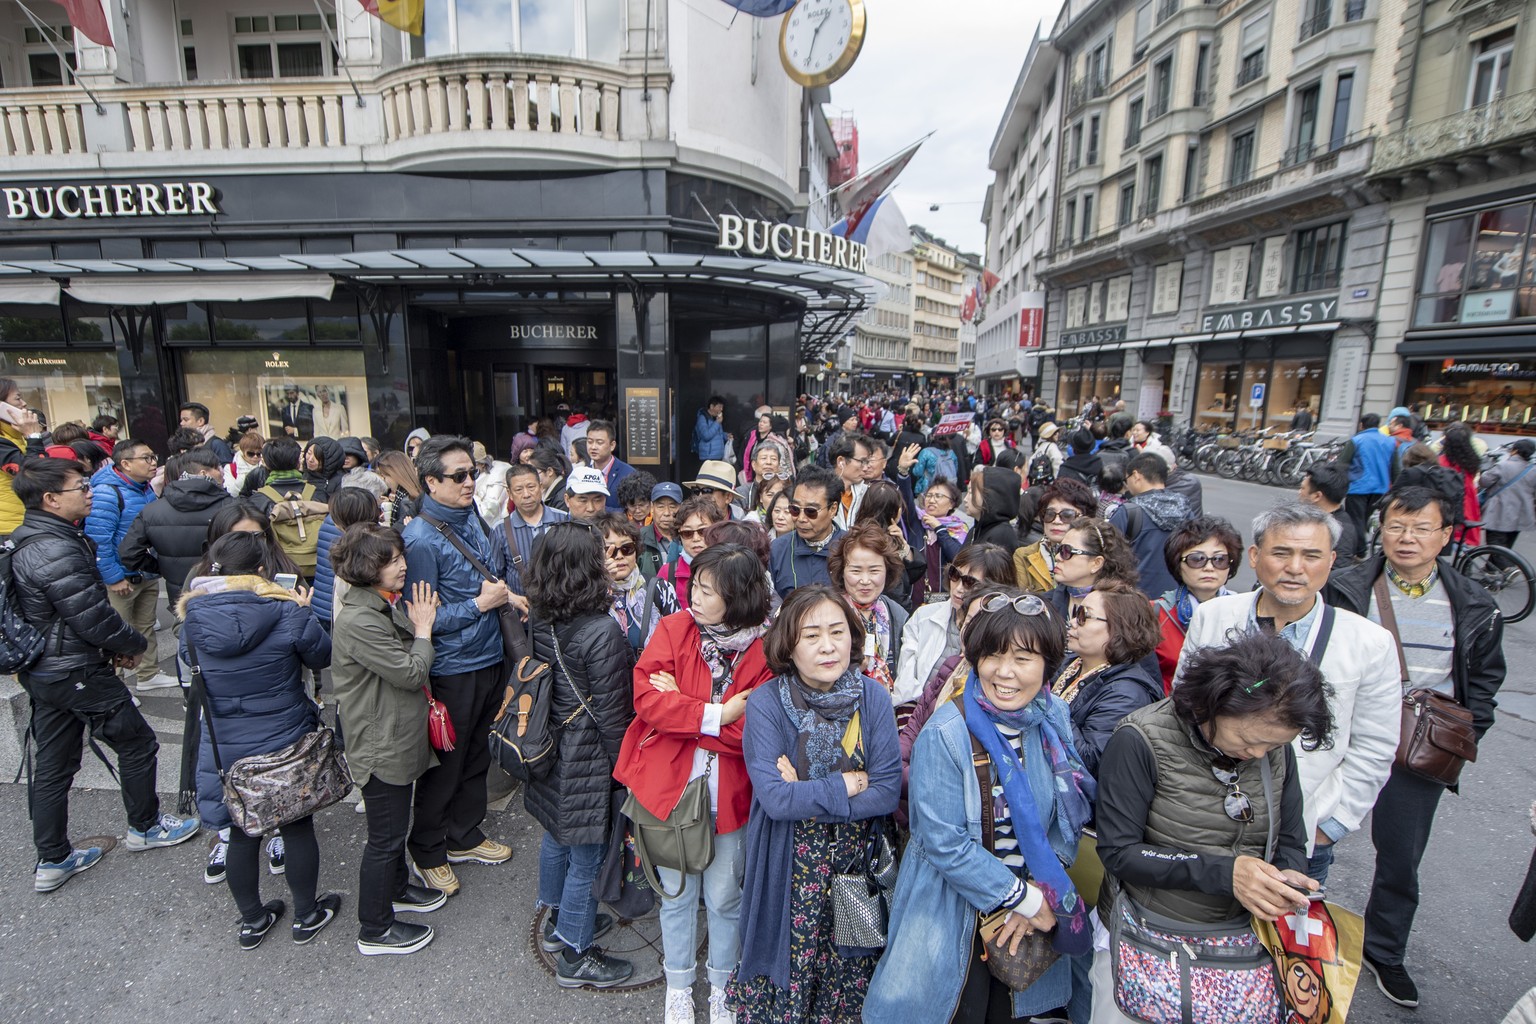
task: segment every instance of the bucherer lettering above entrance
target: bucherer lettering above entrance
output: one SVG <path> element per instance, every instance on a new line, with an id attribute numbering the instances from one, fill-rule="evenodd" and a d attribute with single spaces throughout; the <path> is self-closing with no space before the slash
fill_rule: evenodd
<path id="1" fill-rule="evenodd" d="M 586 325 L 533 324 L 531 325 L 511 325 L 510 330 L 510 339 L 515 340 L 544 339 L 580 339 L 595 340 L 598 336 L 596 327 Z"/>
<path id="2" fill-rule="evenodd" d="M 24 220 L 209 215 L 221 214 L 213 186 L 207 182 L 188 181 L 184 182 L 145 182 L 114 184 L 73 184 L 0 188 L 7 220 Z"/>
<path id="3" fill-rule="evenodd" d="M 719 234 L 718 249 L 740 254 L 819 264 L 862 273 L 866 271 L 867 250 L 864 245 L 829 233 L 782 223 L 775 223 L 723 213 L 718 219 Z"/>

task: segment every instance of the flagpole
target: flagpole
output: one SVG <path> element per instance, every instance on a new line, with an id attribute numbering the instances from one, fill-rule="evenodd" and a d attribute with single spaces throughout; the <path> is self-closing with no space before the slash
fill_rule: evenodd
<path id="1" fill-rule="evenodd" d="M 343 71 L 354 93 L 357 108 L 365 108 L 366 104 L 355 81 L 351 75 L 347 60 L 337 38 L 331 29 L 327 20 L 326 13 L 322 8 L 319 0 L 313 0 L 315 8 L 320 17 L 320 23 L 337 55 Z"/>
<path id="2" fill-rule="evenodd" d="M 63 54 L 53 42 L 53 30 L 46 25 L 20 0 L 15 1 L 31 21 L 38 32 L 59 60 L 62 75 L 72 75 L 75 79 L 74 84 L 83 90 L 92 102 L 98 115 L 105 116 L 106 111 L 102 103 L 92 90 L 78 79 L 78 69 L 71 68 Z"/>
<path id="3" fill-rule="evenodd" d="M 871 177 L 920 145 L 934 135 L 937 131 L 931 131 L 908 146 L 904 147 L 869 170 L 856 175 L 836 188 L 829 190 L 826 194 L 827 199 L 834 196 L 863 179 Z"/>

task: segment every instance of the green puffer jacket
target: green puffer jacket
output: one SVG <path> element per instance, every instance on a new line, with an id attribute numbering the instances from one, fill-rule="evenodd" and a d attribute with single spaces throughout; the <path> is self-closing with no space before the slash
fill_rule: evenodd
<path id="1" fill-rule="evenodd" d="M 359 787 L 375 776 L 392 785 L 410 785 L 438 761 L 428 741 L 426 692 L 434 654 L 431 640 L 414 638 L 414 630 L 400 605 L 393 606 L 379 593 L 371 588 L 351 587 L 342 598 L 333 627 L 332 676 L 346 743 L 347 763 Z"/>

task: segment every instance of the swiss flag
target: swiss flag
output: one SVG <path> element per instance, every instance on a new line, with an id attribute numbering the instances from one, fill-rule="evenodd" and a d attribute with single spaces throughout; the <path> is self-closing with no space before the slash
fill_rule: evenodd
<path id="1" fill-rule="evenodd" d="M 57 0 L 64 8 L 69 21 L 75 30 L 96 44 L 107 47 L 115 47 L 111 34 L 109 21 L 102 6 L 102 0 Z"/>
<path id="2" fill-rule="evenodd" d="M 1339 962 L 1338 935 L 1336 925 L 1325 902 L 1318 900 L 1309 903 L 1307 913 L 1293 912 L 1280 917 L 1275 926 L 1284 949 L 1288 952 L 1324 963 L 1333 964 Z"/>

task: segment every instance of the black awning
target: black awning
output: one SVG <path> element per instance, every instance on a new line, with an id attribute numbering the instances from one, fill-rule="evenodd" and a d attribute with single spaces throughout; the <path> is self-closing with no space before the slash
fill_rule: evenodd
<path id="1" fill-rule="evenodd" d="M 1449 334 L 1426 337 L 1408 337 L 1396 347 L 1398 354 L 1406 359 L 1437 357 L 1451 357 L 1460 358 L 1481 355 L 1519 355 L 1528 356 L 1536 352 L 1536 333 L 1527 332 L 1515 334 Z"/>

